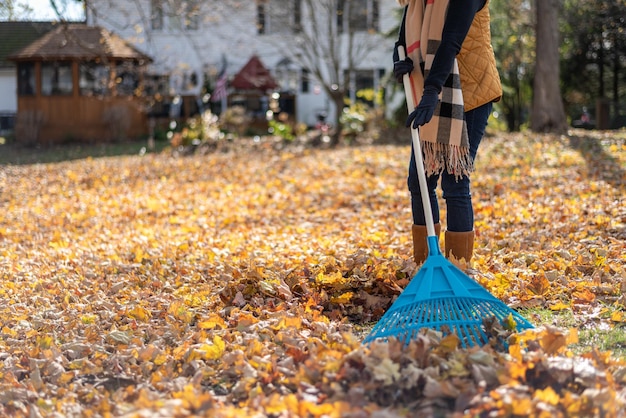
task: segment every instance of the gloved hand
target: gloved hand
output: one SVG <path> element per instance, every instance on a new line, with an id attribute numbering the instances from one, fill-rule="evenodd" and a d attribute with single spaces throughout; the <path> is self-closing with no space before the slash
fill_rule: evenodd
<path id="1" fill-rule="evenodd" d="M 419 104 L 409 115 L 406 121 L 406 127 L 412 126 L 416 129 L 430 121 L 434 113 L 434 111 L 439 100 L 438 98 L 439 94 L 436 87 L 429 85 L 424 88 L 423 94 Z"/>
<path id="2" fill-rule="evenodd" d="M 396 79 L 398 83 L 403 83 L 403 75 L 409 73 L 414 70 L 414 65 L 412 59 L 407 57 L 403 60 L 399 60 L 394 62 L 393 72 Z"/>

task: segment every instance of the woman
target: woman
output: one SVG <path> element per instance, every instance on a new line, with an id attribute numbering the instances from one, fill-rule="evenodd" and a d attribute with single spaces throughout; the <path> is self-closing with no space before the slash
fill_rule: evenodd
<path id="1" fill-rule="evenodd" d="M 436 187 L 440 179 L 447 210 L 447 228 L 445 232 L 445 255 L 452 259 L 470 261 L 473 255 L 474 235 L 474 217 L 470 189 L 470 175 L 479 145 L 483 137 L 493 102 L 501 99 L 502 91 L 491 42 L 488 0 L 397 0 L 405 9 L 399 39 L 394 50 L 394 75 L 401 83 L 403 74 L 409 73 L 414 95 L 420 99 L 417 107 L 409 115 L 405 125 L 420 129 L 420 137 L 435 227 L 438 237 L 441 229 Z M 413 222 L 412 230 L 415 262 L 421 264 L 428 255 L 425 220 L 413 151 L 409 167 L 408 185 L 411 195 Z M 404 60 L 398 60 L 397 45 L 403 45 L 408 57 Z"/>

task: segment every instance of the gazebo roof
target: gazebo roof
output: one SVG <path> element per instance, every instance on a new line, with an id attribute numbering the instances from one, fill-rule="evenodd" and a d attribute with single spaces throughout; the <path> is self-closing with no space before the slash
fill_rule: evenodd
<path id="1" fill-rule="evenodd" d="M 104 59 L 112 59 L 152 62 L 152 59 L 118 36 L 101 27 L 95 26 L 89 26 L 79 23 L 72 23 L 68 24 L 62 24 L 14 54 L 7 58 L 14 61 L 35 60 L 58 60 L 77 59 L 81 60 Z"/>
<path id="2" fill-rule="evenodd" d="M 262 90 L 260 91 L 270 90 L 276 88 L 278 85 L 270 73 L 265 67 L 258 56 L 254 55 L 250 59 L 236 75 L 232 81 L 231 86 L 237 89 L 246 90 Z"/>

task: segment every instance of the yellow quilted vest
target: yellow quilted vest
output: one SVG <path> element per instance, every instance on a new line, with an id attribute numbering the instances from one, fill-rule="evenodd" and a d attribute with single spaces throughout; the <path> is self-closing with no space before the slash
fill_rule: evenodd
<path id="1" fill-rule="evenodd" d="M 469 111 L 489 102 L 501 100 L 502 88 L 491 43 L 489 1 L 485 5 L 476 15 L 460 51 L 457 56 L 464 102 L 464 111 Z"/>

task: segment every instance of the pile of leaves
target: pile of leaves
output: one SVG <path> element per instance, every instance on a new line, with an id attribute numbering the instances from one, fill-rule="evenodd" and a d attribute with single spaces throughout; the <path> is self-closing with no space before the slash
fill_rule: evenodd
<path id="1" fill-rule="evenodd" d="M 411 259 L 411 215 L 405 175 L 411 148 L 407 146 L 369 146 L 328 150 L 277 150 L 260 142 L 242 151 L 180 158 L 165 154 L 79 160 L 55 164 L 0 166 L 0 415 L 38 417 L 87 416 L 180 417 L 337 417 L 520 416 L 622 416 L 626 408 L 626 360 L 590 346 L 573 353 L 577 329 L 561 329 L 540 321 L 529 308 L 574 312 L 582 326 L 620 327 L 626 320 L 622 313 L 626 272 L 626 146 L 623 133 L 579 136 L 499 135 L 484 139 L 473 181 L 477 247 L 472 269 L 475 278 L 498 298 L 528 314 L 538 329 L 512 335 L 506 351 L 490 346 L 462 349 L 456 336 L 425 330 L 406 346 L 395 340 L 362 345 L 363 337 L 412 278 L 417 268 Z"/>

